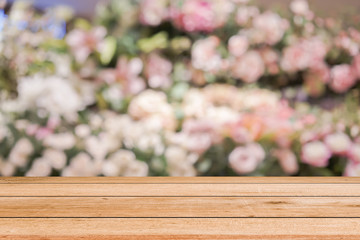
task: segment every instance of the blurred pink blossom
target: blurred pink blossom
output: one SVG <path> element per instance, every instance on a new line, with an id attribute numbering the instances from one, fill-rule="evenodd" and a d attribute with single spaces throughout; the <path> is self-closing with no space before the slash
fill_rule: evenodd
<path id="1" fill-rule="evenodd" d="M 314 68 L 316 66 L 323 64 L 325 57 L 327 53 L 327 47 L 321 39 L 315 37 L 311 39 L 304 39 L 299 42 L 292 45 L 284 49 L 283 53 L 283 57 L 281 62 L 281 66 L 284 71 L 290 72 L 294 72 L 304 70 L 310 67 Z"/>
<path id="2" fill-rule="evenodd" d="M 140 2 L 140 22 L 145 25 L 156 26 L 160 25 L 162 21 L 168 17 L 168 0 L 144 0 Z"/>
<path id="3" fill-rule="evenodd" d="M 350 65 L 344 64 L 340 64 L 342 65 L 337 65 L 332 68 L 331 71 L 331 81 L 330 86 L 335 92 L 340 93 L 346 92 L 349 89 L 353 86 L 355 85 L 356 79 L 355 75 Z"/>
<path id="4" fill-rule="evenodd" d="M 116 82 L 122 83 L 123 91 L 126 94 L 137 94 L 146 88 L 145 81 L 138 75 L 142 72 L 143 66 L 142 61 L 138 58 L 134 58 L 129 61 L 126 57 L 122 57 L 118 59 L 117 65 L 115 69 L 108 69 L 101 72 L 99 78 L 104 81 L 110 84 Z"/>
<path id="5" fill-rule="evenodd" d="M 292 175 L 297 173 L 299 171 L 299 167 L 296 156 L 293 151 L 292 151 L 289 149 L 278 149 L 274 151 L 273 154 L 278 160 L 281 166 L 285 173 Z"/>
<path id="6" fill-rule="evenodd" d="M 249 43 L 247 37 L 240 35 L 234 35 L 236 36 L 232 36 L 229 40 L 228 47 L 230 54 L 231 54 L 236 57 L 239 57 L 244 54 L 247 50 L 249 46 Z"/>
<path id="7" fill-rule="evenodd" d="M 172 63 L 168 60 L 162 57 L 155 53 L 153 53 L 148 57 L 145 69 L 145 74 L 148 79 L 149 86 L 153 88 L 167 88 L 171 86 L 172 81 L 170 77 L 170 75 L 172 71 Z"/>
<path id="8" fill-rule="evenodd" d="M 266 43 L 270 45 L 275 44 L 281 40 L 284 34 L 286 29 L 288 28 L 288 24 L 287 20 L 283 19 L 277 14 L 273 12 L 268 11 L 256 16 L 253 21 L 253 29 L 250 30 L 250 34 L 250 38 L 255 39 L 255 43 Z M 256 37 L 251 36 L 251 35 L 255 35 Z"/>
<path id="9" fill-rule="evenodd" d="M 312 142 L 306 143 L 302 148 L 301 159 L 302 157 L 302 162 L 317 167 L 326 167 L 331 156 L 331 153 L 329 149 L 323 142 L 319 141 L 314 141 Z"/>
<path id="10" fill-rule="evenodd" d="M 203 70 L 204 71 L 209 71 L 214 73 L 220 70 L 220 69 L 222 65 L 222 60 L 220 55 L 217 51 L 216 49 L 219 45 L 220 44 L 220 40 L 219 38 L 214 36 L 210 36 L 210 37 L 204 39 L 198 40 L 198 41 L 194 43 L 192 50 L 192 64 L 194 68 Z"/>
<path id="11" fill-rule="evenodd" d="M 356 143 L 354 144 L 350 147 L 350 148 L 348 152 L 348 156 L 351 161 L 352 159 L 352 161 L 360 164 L 360 144 Z"/>
<path id="12" fill-rule="evenodd" d="M 260 54 L 256 51 L 249 51 L 236 60 L 233 66 L 232 71 L 234 77 L 239 78 L 243 81 L 247 83 L 250 83 L 255 82 L 264 74 L 265 70 L 264 62 L 263 61 Z"/>
<path id="13" fill-rule="evenodd" d="M 354 73 L 359 80 L 360 78 L 360 54 L 356 55 L 353 59 L 352 66 Z"/>
<path id="14" fill-rule="evenodd" d="M 176 25 L 180 28 L 186 31 L 191 32 L 200 31 L 211 32 L 217 27 L 215 21 L 215 14 L 213 10 L 212 2 L 205 0 L 185 0 L 181 8 L 174 10 L 173 15 L 174 20 Z"/>
<path id="15" fill-rule="evenodd" d="M 107 31 L 104 27 L 96 27 L 88 31 L 81 29 L 74 29 L 67 35 L 66 40 L 67 44 L 70 46 L 75 58 L 78 63 L 84 63 L 91 53 L 95 51 L 101 52 L 104 46 L 103 40 L 106 35 Z"/>
<path id="16" fill-rule="evenodd" d="M 360 163 L 356 163 L 351 161 L 349 161 L 346 167 L 344 174 L 344 176 L 351 177 L 359 177 L 360 175 Z"/>
<path id="17" fill-rule="evenodd" d="M 265 155 L 264 149 L 258 144 L 257 143 L 253 143 L 243 147 L 238 147 L 233 150 L 229 156 L 229 164 L 230 166 L 236 173 L 241 174 L 247 174 L 253 172 L 257 167 L 264 159 Z"/>
<path id="18" fill-rule="evenodd" d="M 258 8 L 254 6 L 241 6 L 243 7 L 239 7 L 236 14 L 236 19 L 235 19 L 238 25 L 239 24 L 241 26 L 245 25 L 249 22 L 251 18 L 253 18 L 258 15 L 259 15 L 260 12 Z"/>
<path id="19" fill-rule="evenodd" d="M 290 7 L 291 11 L 297 15 L 306 16 L 310 11 L 308 2 L 305 0 L 295 0 L 291 2 Z"/>
<path id="20" fill-rule="evenodd" d="M 351 140 L 349 137 L 349 136 L 342 132 L 336 132 L 325 137 L 324 141 L 327 146 L 333 154 L 343 154 L 343 155 L 347 153 L 351 146 Z"/>

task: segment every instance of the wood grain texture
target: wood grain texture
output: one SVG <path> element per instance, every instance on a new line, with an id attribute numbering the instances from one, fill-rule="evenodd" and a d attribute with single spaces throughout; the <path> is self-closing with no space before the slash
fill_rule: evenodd
<path id="1" fill-rule="evenodd" d="M 43 218 L 58 217 L 65 217 L 69 218 L 73 217 L 92 218 L 99 217 L 124 218 L 128 217 L 145 218 L 235 218 L 274 218 L 279 217 L 284 218 L 305 217 L 324 217 L 328 218 L 337 217 L 345 218 L 350 217 L 354 218 L 360 216 L 360 198 L 356 197 L 353 198 L 335 197 L 318 198 L 308 197 L 303 198 L 293 197 L 219 197 L 148 197 L 63 197 L 59 198 L 39 197 L 6 197 L 0 199 L 0 217 L 39 217 Z"/>
<path id="2" fill-rule="evenodd" d="M 301 183 L 287 184 L 281 183 L 277 184 L 261 183 L 232 183 L 228 184 L 222 183 L 198 183 L 194 184 L 188 183 L 157 183 L 134 184 L 132 183 L 89 183 L 85 184 L 76 183 L 72 184 L 52 183 L 37 184 L 32 183 L 20 184 L 8 183 L 10 184 L 0 184 L 0 197 L 13 196 L 70 196 L 74 197 L 79 196 L 106 196 L 110 197 L 133 196 L 223 196 L 255 196 L 259 197 L 270 196 L 319 196 L 323 197 L 342 196 L 356 196 L 360 197 L 360 184 L 354 183 L 348 184 L 342 183 L 338 184 L 332 183 Z"/>
<path id="3" fill-rule="evenodd" d="M 296 240 L 319 239 L 329 240 L 338 239 L 360 239 L 360 178 L 210 178 L 203 178 L 0 178 L 0 239 L 48 239 L 52 240 L 69 239 L 152 239 L 156 240 L 175 239 L 233 239 Z"/>
<path id="4" fill-rule="evenodd" d="M 232 237 L 236 239 L 246 239 L 250 236 L 254 239 L 286 239 L 296 239 L 300 237 L 304 239 L 321 239 L 317 236 L 325 236 L 329 239 L 359 239 L 360 233 L 360 219 L 301 219 L 297 218 L 293 219 L 253 219 L 249 218 L 241 219 L 218 219 L 214 218 L 206 219 L 179 219 L 175 218 L 147 219 L 142 218 L 128 219 L 85 219 L 81 218 L 78 219 L 0 219 L 0 233 L 7 238 L 23 236 L 43 236 L 43 239 L 52 239 L 52 237 L 62 237 L 62 239 L 72 239 L 75 237 L 87 239 L 90 237 L 97 239 L 108 239 L 109 236 L 115 236 L 119 239 L 126 239 L 127 236 L 133 236 L 133 240 L 137 236 L 146 236 L 151 240 L 153 235 L 162 237 L 159 239 L 177 239 L 173 236 L 180 236 L 186 239 L 194 239 L 192 238 L 185 238 L 199 235 L 211 237 L 215 239 L 228 239 L 228 237 Z"/>

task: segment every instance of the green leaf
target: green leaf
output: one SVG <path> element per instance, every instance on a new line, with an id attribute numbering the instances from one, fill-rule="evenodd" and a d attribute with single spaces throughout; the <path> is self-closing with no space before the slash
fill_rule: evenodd
<path id="1" fill-rule="evenodd" d="M 115 54 L 117 45 L 117 42 L 115 38 L 111 36 L 109 36 L 105 38 L 105 45 L 104 49 L 100 54 L 100 59 L 102 64 L 105 65 L 109 64 L 113 58 Z"/>

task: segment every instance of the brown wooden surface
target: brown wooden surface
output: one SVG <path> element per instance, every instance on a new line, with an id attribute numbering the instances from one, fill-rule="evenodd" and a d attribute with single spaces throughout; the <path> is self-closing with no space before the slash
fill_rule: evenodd
<path id="1" fill-rule="evenodd" d="M 91 239 L 156 239 L 261 239 L 276 240 L 335 239 L 360 239 L 360 178 L 355 178 L 0 178 L 0 239 Z"/>

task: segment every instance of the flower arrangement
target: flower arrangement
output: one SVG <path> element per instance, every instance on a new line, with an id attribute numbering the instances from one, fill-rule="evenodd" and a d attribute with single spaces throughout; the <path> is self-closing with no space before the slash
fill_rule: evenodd
<path id="1" fill-rule="evenodd" d="M 59 6 L 39 13 L 29 3 L 16 1 L 9 10 L 0 13 L 0 176 L 11 176 L 227 176 L 242 175 L 263 176 L 280 175 L 360 176 L 360 109 L 358 104 L 360 96 L 360 33 L 355 26 L 350 27 L 342 21 L 316 16 L 305 0 L 293 0 L 288 11 L 280 12 L 260 9 L 246 0 L 123 0 L 98 5 L 92 22 L 82 18 L 73 17 L 69 8 Z"/>

